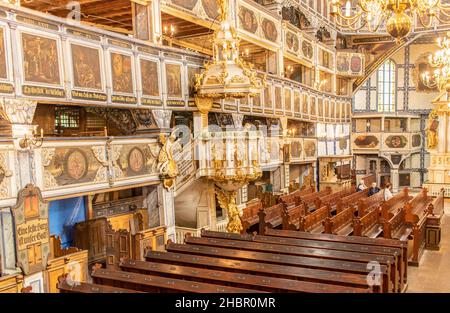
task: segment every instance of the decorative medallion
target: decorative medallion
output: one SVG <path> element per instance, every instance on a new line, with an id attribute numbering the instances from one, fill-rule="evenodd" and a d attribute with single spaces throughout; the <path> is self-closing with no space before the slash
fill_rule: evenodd
<path id="1" fill-rule="evenodd" d="M 71 178 L 75 180 L 78 180 L 82 178 L 87 174 L 88 168 L 88 163 L 87 159 L 85 155 L 81 150 L 77 149 L 73 149 L 73 150 L 69 152 L 66 158 L 66 168 L 65 168 L 67 175 Z"/>
<path id="2" fill-rule="evenodd" d="M 360 135 L 359 137 L 358 135 L 354 141 L 355 145 L 359 148 L 374 148 L 378 146 L 379 142 L 378 138 L 376 136 L 370 135 Z"/>
<path id="3" fill-rule="evenodd" d="M 199 0 L 172 0 L 172 3 L 176 5 L 180 6 L 188 10 L 193 10 L 198 1 Z"/>
<path id="4" fill-rule="evenodd" d="M 219 14 L 218 15 L 218 10 L 219 8 L 217 4 L 217 0 L 202 0 L 202 2 L 203 8 L 207 16 L 212 19 L 217 19 Z"/>
<path id="5" fill-rule="evenodd" d="M 143 152 L 138 148 L 136 147 L 130 150 L 128 157 L 128 162 L 130 170 L 136 173 L 140 173 L 143 170 L 145 162 L 145 158 Z"/>
<path id="6" fill-rule="evenodd" d="M 390 135 L 392 136 L 388 136 L 385 141 L 386 145 L 390 148 L 402 148 L 406 147 L 407 143 L 407 139 L 405 136 L 397 135 Z"/>
<path id="7" fill-rule="evenodd" d="M 292 32 L 287 32 L 286 37 L 286 42 L 289 49 L 295 52 L 297 52 L 299 48 L 299 41 L 297 35 Z"/>
<path id="8" fill-rule="evenodd" d="M 313 47 L 311 43 L 303 40 L 302 43 L 302 52 L 304 57 L 308 59 L 312 59 L 313 55 Z"/>
<path id="9" fill-rule="evenodd" d="M 351 69 L 352 73 L 361 73 L 362 71 L 362 61 L 361 57 L 357 55 L 353 55 L 351 58 L 350 65 L 351 63 Z"/>
<path id="10" fill-rule="evenodd" d="M 265 38 L 273 42 L 276 42 L 278 37 L 278 32 L 276 26 L 274 22 L 267 19 L 263 19 L 262 24 L 262 28 L 264 35 Z"/>
<path id="11" fill-rule="evenodd" d="M 241 6 L 240 8 L 238 17 L 239 17 L 240 26 L 246 31 L 251 32 L 249 33 L 254 33 L 257 31 L 258 27 L 258 23 L 254 12 L 249 9 L 245 7 Z"/>

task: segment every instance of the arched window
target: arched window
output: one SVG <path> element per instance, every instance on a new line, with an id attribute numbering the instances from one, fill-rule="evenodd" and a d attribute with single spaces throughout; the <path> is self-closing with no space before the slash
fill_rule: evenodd
<path id="1" fill-rule="evenodd" d="M 395 69 L 396 71 L 395 63 L 391 60 L 387 60 L 378 70 L 377 78 L 378 108 L 378 112 L 394 112 L 395 110 L 396 87 L 395 82 Z"/>

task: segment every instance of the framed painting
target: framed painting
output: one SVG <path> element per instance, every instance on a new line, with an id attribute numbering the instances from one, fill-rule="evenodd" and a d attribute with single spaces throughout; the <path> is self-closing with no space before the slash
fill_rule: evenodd
<path id="1" fill-rule="evenodd" d="M 165 65 L 166 77 L 166 81 L 167 93 L 168 97 L 173 98 L 182 98 L 183 95 L 182 90 L 181 64 L 170 63 L 166 63 Z"/>
<path id="2" fill-rule="evenodd" d="M 71 43 L 70 47 L 72 58 L 72 70 L 73 86 L 76 88 L 82 89 L 103 90 L 102 69 L 101 64 L 100 49 L 79 44 Z"/>
<path id="3" fill-rule="evenodd" d="M 256 17 L 255 12 L 246 7 L 242 6 L 240 6 L 238 15 L 239 21 L 239 26 L 244 30 L 253 34 L 257 32 L 258 26 L 258 22 Z"/>
<path id="4" fill-rule="evenodd" d="M 154 97 L 160 97 L 159 74 L 159 62 L 152 60 L 148 59 L 140 58 L 139 62 L 140 66 L 140 72 L 142 92 L 143 96 Z"/>
<path id="5" fill-rule="evenodd" d="M 133 70 L 132 65 L 132 55 L 123 54 L 118 52 L 110 52 L 111 65 L 112 85 L 113 92 L 118 93 L 134 94 Z"/>
<path id="6" fill-rule="evenodd" d="M 8 69 L 6 44 L 5 33 L 5 29 L 2 27 L 0 27 L 0 79 L 8 79 Z"/>

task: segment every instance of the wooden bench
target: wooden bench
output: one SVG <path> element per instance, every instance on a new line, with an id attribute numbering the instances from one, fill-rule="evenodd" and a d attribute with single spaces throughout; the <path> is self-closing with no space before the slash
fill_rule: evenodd
<path id="1" fill-rule="evenodd" d="M 157 276 L 140 274 L 115 270 L 97 269 L 92 273 L 92 277 L 95 284 L 105 285 L 146 292 L 156 292 L 161 293 L 169 292 L 210 293 L 240 293 L 263 292 L 242 288 L 223 286 L 199 282 L 192 282 L 181 279 L 166 278 Z"/>
<path id="2" fill-rule="evenodd" d="M 339 200 L 352 194 L 355 193 L 355 186 L 351 186 L 353 187 L 346 188 L 340 191 L 333 193 L 330 194 L 320 198 L 316 199 L 316 207 L 320 208 L 321 207 L 327 205 L 332 209 L 332 212 L 335 208 L 335 207 Z"/>
<path id="3" fill-rule="evenodd" d="M 380 208 L 375 208 L 370 211 L 365 213 L 362 217 L 359 216 L 353 219 L 353 236 L 363 236 L 372 238 L 376 238 L 382 234 L 383 230 L 383 222 L 381 218 Z"/>
<path id="4" fill-rule="evenodd" d="M 405 212 L 401 207 L 396 213 L 390 213 L 390 218 L 386 221 L 383 222 L 383 237 L 387 239 L 397 239 L 401 241 L 408 242 L 408 237 L 412 234 L 412 230 L 411 226 L 407 225 L 405 218 Z"/>
<path id="5" fill-rule="evenodd" d="M 412 265 L 418 266 L 420 258 L 426 243 L 426 224 L 428 215 L 431 215 L 432 213 L 430 205 L 432 204 L 433 198 L 428 196 L 427 189 L 424 189 L 418 194 L 410 201 L 404 206 L 405 215 L 405 219 L 406 223 L 412 227 L 412 234 L 413 240 L 412 253 L 410 263 Z"/>
<path id="6" fill-rule="evenodd" d="M 259 211 L 258 213 L 259 221 L 259 234 L 263 234 L 266 227 L 272 228 L 276 228 L 282 224 L 282 218 L 284 214 L 284 203 L 280 203 L 275 205 L 268 208 L 264 208 L 264 209 Z"/>
<path id="7" fill-rule="evenodd" d="M 263 275 L 270 279 L 273 277 L 280 278 L 317 283 L 322 283 L 348 287 L 368 290 L 371 292 L 373 288 L 369 287 L 365 278 L 360 275 L 353 274 L 339 273 L 322 270 L 317 270 L 285 265 L 270 264 L 264 263 L 259 260 L 251 262 L 242 260 L 229 259 L 218 257 L 195 255 L 184 253 L 163 252 L 149 251 L 146 257 L 147 261 L 179 265 L 184 265 L 199 268 L 205 268 L 224 271 L 257 275 Z"/>
<path id="8" fill-rule="evenodd" d="M 440 246 L 441 228 L 441 220 L 444 213 L 444 199 L 445 189 L 441 189 L 439 196 L 429 205 L 429 213 L 430 213 L 427 217 L 426 228 L 427 226 L 427 239 L 426 248 L 433 250 L 439 250 Z"/>
<path id="9" fill-rule="evenodd" d="M 308 248 L 297 246 L 286 246 L 278 244 L 273 244 L 224 239 L 187 237 L 186 244 L 201 246 L 189 248 L 184 245 L 177 245 L 174 250 L 167 249 L 173 252 L 178 252 L 192 249 L 194 253 L 204 255 L 212 255 L 217 254 L 222 257 L 226 257 L 247 260 L 257 259 L 259 261 L 263 260 L 268 263 L 292 265 L 311 268 L 325 269 L 329 270 L 362 274 L 368 275 L 367 262 L 376 261 L 383 265 L 382 270 L 384 283 L 383 292 L 395 291 L 397 280 L 395 257 L 384 255 L 375 255 L 363 253 L 315 248 Z M 243 255 L 242 251 L 252 251 Z M 330 260 L 337 261 L 342 262 L 330 262 Z"/>
<path id="10" fill-rule="evenodd" d="M 259 219 L 258 212 L 263 209 L 262 203 L 259 199 L 255 199 L 249 202 L 248 202 L 246 207 L 242 210 L 242 216 L 240 217 L 243 228 L 242 233 L 246 233 L 251 227 L 259 223 Z"/>
<path id="11" fill-rule="evenodd" d="M 357 205 L 358 215 L 359 217 L 363 217 L 366 213 L 380 207 L 384 202 L 384 191 L 380 191 L 369 197 L 362 199 L 358 200 Z"/>
<path id="12" fill-rule="evenodd" d="M 285 208 L 284 213 L 282 219 L 282 229 L 284 229 L 297 230 L 300 220 L 301 217 L 306 215 L 307 211 L 303 203 L 298 205 L 292 205 L 289 207 Z"/>
<path id="13" fill-rule="evenodd" d="M 392 248 L 398 249 L 401 253 L 401 262 L 398 262 L 399 269 L 403 278 L 401 281 L 402 292 L 407 288 L 407 274 L 408 256 L 407 243 L 395 239 L 375 238 L 371 238 L 355 236 L 342 236 L 330 234 L 321 234 L 297 231 L 267 229 L 265 233 L 266 236 L 274 236 L 284 238 L 289 238 L 309 240 L 322 241 L 334 243 L 339 242 L 344 244 L 365 245 L 367 250 L 373 247 L 380 247 L 387 250 L 387 251 Z"/>
<path id="14" fill-rule="evenodd" d="M 299 225 L 299 230 L 302 231 L 310 232 L 315 233 L 319 233 L 323 232 L 323 226 L 322 221 L 331 215 L 330 214 L 331 208 L 328 206 L 324 206 L 307 215 L 300 218 Z"/>
<path id="15" fill-rule="evenodd" d="M 302 196 L 299 197 L 300 201 L 304 204 L 307 209 L 307 211 L 311 211 L 315 210 L 320 208 L 316 206 L 316 201 L 322 197 L 326 196 L 332 193 L 332 191 L 331 187 L 328 187 L 324 189 L 324 190 Z"/>
<path id="16" fill-rule="evenodd" d="M 300 197 L 309 194 L 316 192 L 314 187 L 307 187 L 307 188 L 300 190 L 295 191 L 286 195 L 280 196 L 279 200 L 285 204 L 285 205 L 290 206 L 288 205 L 293 205 L 295 206 L 300 204 Z"/>
<path id="17" fill-rule="evenodd" d="M 365 189 L 365 190 L 353 193 L 347 196 L 342 198 L 337 202 L 336 207 L 336 212 L 339 213 L 346 208 L 350 207 L 357 204 L 358 201 L 367 198 L 369 189 Z"/>
<path id="18" fill-rule="evenodd" d="M 386 220 L 390 218 L 391 217 L 393 217 L 389 215 L 389 213 L 394 212 L 401 208 L 409 201 L 413 198 L 413 197 L 409 195 L 409 191 L 408 188 L 404 188 L 403 190 L 398 193 L 390 199 L 384 202 L 381 206 L 381 217 Z"/>
<path id="19" fill-rule="evenodd" d="M 149 275 L 154 275 L 173 278 L 180 278 L 192 281 L 197 281 L 251 289 L 269 292 L 296 292 L 309 293 L 362 292 L 368 292 L 368 289 L 355 288 L 351 288 L 335 285 L 318 283 L 314 283 L 289 279 L 272 277 L 269 279 L 265 276 L 214 270 L 187 266 L 133 260 L 120 263 L 121 270 Z"/>
<path id="20" fill-rule="evenodd" d="M 323 222 L 324 228 L 324 233 L 348 236 L 353 232 L 353 220 L 355 216 L 356 208 L 354 207 L 349 207 L 334 215 L 336 216 L 330 217 L 326 217 Z"/>

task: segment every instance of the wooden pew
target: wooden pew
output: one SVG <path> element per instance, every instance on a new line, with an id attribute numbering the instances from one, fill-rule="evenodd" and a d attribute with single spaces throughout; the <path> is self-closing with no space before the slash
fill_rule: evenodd
<path id="1" fill-rule="evenodd" d="M 409 195 L 409 191 L 408 188 L 404 188 L 404 189 L 387 201 L 384 202 L 381 206 L 381 217 L 386 220 L 390 218 L 389 213 L 394 212 L 401 208 L 409 201 L 413 198 L 413 197 Z"/>
<path id="2" fill-rule="evenodd" d="M 366 213 L 371 211 L 376 208 L 379 208 L 384 202 L 384 191 L 382 190 L 369 197 L 358 200 L 357 205 L 358 215 L 359 217 L 363 217 Z"/>
<path id="3" fill-rule="evenodd" d="M 299 226 L 299 230 L 302 231 L 310 232 L 315 233 L 319 233 L 323 232 L 323 226 L 322 221 L 331 215 L 330 214 L 331 208 L 328 206 L 324 206 L 305 216 L 300 217 Z"/>
<path id="4" fill-rule="evenodd" d="M 328 284 L 317 283 L 272 277 L 269 279 L 265 276 L 214 270 L 178 265 L 131 260 L 120 263 L 121 270 L 149 275 L 154 275 L 175 278 L 180 278 L 192 281 L 197 281 L 258 290 L 269 292 L 298 292 L 309 293 L 362 292 L 368 292 L 368 289 L 352 288 Z"/>
<path id="5" fill-rule="evenodd" d="M 353 220 L 355 216 L 356 208 L 352 206 L 345 209 L 338 213 L 332 217 L 326 217 L 323 222 L 324 228 L 324 233 L 348 236 L 353 232 Z"/>
<path id="6" fill-rule="evenodd" d="M 193 255 L 186 253 L 161 252 L 149 251 L 146 257 L 147 261 L 191 266 L 195 267 L 213 269 L 250 274 L 262 275 L 270 277 L 274 277 L 336 285 L 362 289 L 369 289 L 371 293 L 374 290 L 378 292 L 378 286 L 371 287 L 367 285 L 366 275 L 360 275 L 297 267 L 297 266 L 282 265 L 276 264 L 269 264 L 259 261 L 261 260 L 251 262 L 242 260 L 228 259 L 224 258 L 198 255 Z M 244 251 L 241 253 L 250 253 Z"/>
<path id="7" fill-rule="evenodd" d="M 331 187 L 328 187 L 324 189 L 324 190 L 302 196 L 299 197 L 300 201 L 306 206 L 307 210 L 307 211 L 311 211 L 321 208 L 316 206 L 316 200 L 320 198 L 328 195 L 332 193 L 332 191 Z"/>
<path id="8" fill-rule="evenodd" d="M 266 227 L 272 228 L 276 228 L 282 224 L 282 219 L 284 211 L 284 203 L 280 203 L 275 205 L 268 208 L 264 208 L 264 209 L 259 211 L 258 213 L 259 221 L 259 233 L 262 234 L 264 233 Z"/>
<path id="9" fill-rule="evenodd" d="M 101 269 L 97 269 L 92 273 L 92 277 L 95 284 L 105 285 L 146 292 L 159 292 L 164 293 L 168 292 L 209 293 L 241 293 L 264 292 L 242 288 L 223 286 L 198 282 L 192 282 L 181 279 L 166 278 L 157 276 L 140 274 L 113 270 Z"/>
<path id="10" fill-rule="evenodd" d="M 346 244 L 353 244 L 369 246 L 367 249 L 371 247 L 392 248 L 396 248 L 402 251 L 401 256 L 401 262 L 399 263 L 402 280 L 402 292 L 407 288 L 407 274 L 408 256 L 407 243 L 395 239 L 375 238 L 371 238 L 355 236 L 342 236 L 330 234 L 322 234 L 303 232 L 299 231 L 279 230 L 267 229 L 265 233 L 266 236 L 273 236 L 285 238 L 290 238 L 323 241 L 334 243 L 339 242 Z"/>
<path id="11" fill-rule="evenodd" d="M 269 263 L 293 265 L 303 267 L 314 268 L 368 275 L 367 262 L 376 261 L 382 264 L 383 280 L 385 284 L 382 291 L 384 292 L 395 291 L 397 287 L 396 283 L 398 279 L 396 272 L 395 261 L 394 257 L 385 255 L 378 255 L 363 253 L 315 248 L 308 248 L 296 246 L 286 246 L 282 245 L 243 241 L 237 241 L 226 239 L 204 238 L 190 237 L 185 238 L 188 245 L 178 245 L 168 251 L 176 252 L 191 251 L 188 253 L 193 253 L 201 255 L 212 255 L 216 254 L 222 257 L 226 257 L 247 260 L 251 260 L 255 259 Z M 243 255 L 242 251 L 250 252 Z M 330 260 L 337 261 L 342 262 L 330 262 Z M 284 254 L 280 259 L 279 254 Z M 189 245 L 196 245 L 190 248 Z"/>
<path id="12" fill-rule="evenodd" d="M 323 197 L 319 198 L 316 199 L 316 207 L 320 208 L 321 207 L 327 205 L 331 207 L 332 211 L 333 211 L 336 205 L 339 200 L 352 194 L 355 193 L 355 189 L 356 187 L 352 185 L 351 187 L 343 189 L 343 190 L 333 193 L 330 194 Z"/>
<path id="13" fill-rule="evenodd" d="M 432 204 L 433 198 L 428 196 L 427 189 L 423 188 L 422 191 L 404 206 L 405 214 L 405 219 L 406 223 L 412 226 L 413 245 L 412 249 L 412 253 L 410 263 L 412 265 L 418 266 L 420 258 L 426 243 L 426 224 L 428 215 L 431 215 L 432 213 L 430 205 Z"/>
<path id="14" fill-rule="evenodd" d="M 286 237 L 264 236 L 256 235 L 252 236 L 220 232 L 208 231 L 203 230 L 202 233 L 202 237 L 221 239 L 225 239 L 257 242 L 282 245 L 287 246 L 296 246 L 322 249 L 365 253 L 391 256 L 395 258 L 395 264 L 397 264 L 397 270 L 400 274 L 398 282 L 399 282 L 398 290 L 403 290 L 403 279 L 399 279 L 403 276 L 405 263 L 403 257 L 403 249 L 399 248 L 364 244 L 360 243 L 350 243 L 335 241 L 325 241 L 310 239 L 301 239 Z M 287 232 L 276 230 L 268 230 L 269 233 L 281 233 L 285 234 L 300 233 L 291 231 Z M 313 236 L 328 237 L 331 235 L 315 235 Z M 342 238 L 347 239 L 347 237 L 337 236 L 332 236 L 335 238 Z M 398 241 L 394 241 L 397 245 Z M 381 241 L 385 241 L 383 238 Z"/>
<path id="15" fill-rule="evenodd" d="M 139 291 L 121 288 L 96 284 L 92 284 L 80 282 L 72 283 L 68 283 L 66 277 L 60 277 L 57 287 L 61 293 L 139 293 Z"/>
<path id="16" fill-rule="evenodd" d="M 383 230 L 383 221 L 381 217 L 380 208 L 375 208 L 370 211 L 365 213 L 362 217 L 359 216 L 353 219 L 353 236 L 363 236 L 372 238 L 376 238 L 382 234 Z"/>
<path id="17" fill-rule="evenodd" d="M 251 227 L 257 224 L 258 224 L 259 220 L 258 212 L 263 208 L 261 200 L 257 199 L 255 199 L 247 203 L 247 207 L 244 208 L 242 212 L 242 216 L 240 217 L 243 228 L 242 233 L 246 233 Z"/>
<path id="18" fill-rule="evenodd" d="M 342 198 L 337 202 L 336 207 L 336 212 L 339 213 L 346 208 L 356 205 L 359 200 L 367 198 L 369 189 L 365 189 L 365 190 L 353 193 L 347 196 Z"/>
<path id="19" fill-rule="evenodd" d="M 393 213 L 389 213 L 391 218 L 383 222 L 383 237 L 387 239 L 397 239 L 404 242 L 407 242 L 409 237 L 412 232 L 411 226 L 407 225 L 405 218 L 405 211 L 401 207 L 397 212 Z"/>
<path id="20" fill-rule="evenodd" d="M 310 194 L 315 192 L 315 188 L 311 186 L 304 189 L 295 191 L 286 195 L 280 196 L 280 201 L 284 203 L 284 204 L 288 206 L 291 205 L 295 205 L 295 206 L 300 204 L 300 197 L 305 195 Z"/>
<path id="21" fill-rule="evenodd" d="M 445 190 L 441 189 L 439 196 L 430 204 L 428 209 L 430 214 L 427 217 L 427 226 L 426 224 L 427 230 L 427 239 L 426 248 L 433 250 L 439 250 L 440 246 L 441 220 L 444 213 L 444 198 Z"/>
<path id="22" fill-rule="evenodd" d="M 301 217 L 306 215 L 307 211 L 303 203 L 298 205 L 291 205 L 290 207 L 286 207 L 282 218 L 282 229 L 297 230 L 300 220 Z"/>

